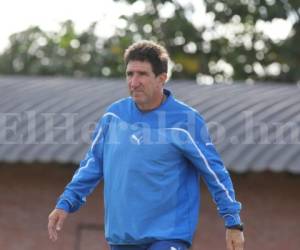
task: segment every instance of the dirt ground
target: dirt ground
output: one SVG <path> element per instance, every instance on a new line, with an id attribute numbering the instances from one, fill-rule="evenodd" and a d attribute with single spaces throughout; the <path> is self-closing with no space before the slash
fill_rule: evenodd
<path id="1" fill-rule="evenodd" d="M 59 240 L 55 243 L 49 242 L 47 234 L 47 222 L 48 216 L 64 186 L 70 179 L 75 167 L 44 164 L 17 165 L 8 165 L 0 164 L 0 250 L 7 250 L 104 250 L 108 249 L 102 232 L 103 216 L 102 186 L 101 184 L 89 198 L 87 204 L 78 212 L 69 216 Z M 232 175 L 237 195 L 237 199 L 243 203 L 242 217 L 245 225 L 246 250 L 300 250 L 300 176 L 291 175 L 284 173 L 280 174 L 272 173 L 249 173 L 242 175 Z M 205 187 L 201 187 L 202 191 L 201 210 L 201 215 L 197 232 L 193 243 L 192 250 L 225 250 L 225 232 L 222 219 L 218 216 L 213 202 Z"/>

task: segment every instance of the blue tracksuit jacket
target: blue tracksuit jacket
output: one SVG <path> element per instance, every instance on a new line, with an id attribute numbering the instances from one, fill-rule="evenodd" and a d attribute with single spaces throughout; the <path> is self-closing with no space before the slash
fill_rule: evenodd
<path id="1" fill-rule="evenodd" d="M 141 112 L 137 107 L 131 97 L 126 98 L 116 102 L 109 107 L 96 127 L 91 146 L 80 166 L 60 197 L 56 207 L 63 209 L 68 212 L 74 212 L 85 202 L 86 198 L 103 177 L 104 183 L 105 227 L 105 237 L 110 244 L 137 244 L 148 243 L 155 240 L 172 239 L 180 239 L 191 243 L 197 225 L 200 198 L 199 187 L 199 175 L 205 181 L 217 206 L 219 214 L 224 218 L 225 225 L 228 226 L 240 223 L 239 213 L 242 205 L 236 201 L 232 184 L 230 177 L 212 143 L 209 136 L 203 119 L 196 110 L 175 99 L 168 90 L 163 90 L 168 97 L 164 103 L 154 110 L 147 112 Z"/>

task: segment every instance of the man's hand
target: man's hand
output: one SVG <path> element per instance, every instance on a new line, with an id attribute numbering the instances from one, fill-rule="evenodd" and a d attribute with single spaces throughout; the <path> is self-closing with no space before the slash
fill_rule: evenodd
<path id="1" fill-rule="evenodd" d="M 242 231 L 235 229 L 226 229 L 226 242 L 227 250 L 243 250 L 244 246 L 244 236 Z"/>
<path id="2" fill-rule="evenodd" d="M 54 209 L 50 214 L 48 220 L 48 229 L 49 239 L 53 241 L 56 241 L 58 238 L 58 232 L 56 231 L 60 231 L 62 228 L 65 220 L 68 215 L 68 213 L 61 209 Z"/>

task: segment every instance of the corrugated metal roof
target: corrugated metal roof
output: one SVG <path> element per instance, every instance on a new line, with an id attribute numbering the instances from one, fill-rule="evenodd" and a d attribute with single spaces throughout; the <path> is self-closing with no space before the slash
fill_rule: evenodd
<path id="1" fill-rule="evenodd" d="M 119 79 L 84 79 L 36 77 L 8 77 L 0 76 L 0 162 L 31 162 L 35 161 L 44 162 L 67 162 L 78 163 L 84 154 L 88 146 L 90 133 L 95 123 L 110 103 L 127 95 L 126 83 Z M 188 81 L 175 81 L 168 83 L 167 88 L 171 89 L 177 98 L 184 101 L 200 111 L 206 120 L 213 139 L 228 169 L 236 172 L 259 171 L 269 170 L 274 171 L 286 171 L 294 173 L 300 173 L 300 88 L 295 85 L 247 85 L 243 84 L 227 85 L 200 86 Z M 65 127 L 72 128 L 67 136 Z"/>

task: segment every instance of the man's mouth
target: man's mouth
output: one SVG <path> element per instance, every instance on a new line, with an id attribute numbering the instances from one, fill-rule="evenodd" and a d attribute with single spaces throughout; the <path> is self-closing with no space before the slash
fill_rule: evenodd
<path id="1" fill-rule="evenodd" d="M 132 90 L 131 95 L 138 95 L 144 93 L 141 91 L 133 91 Z"/>

